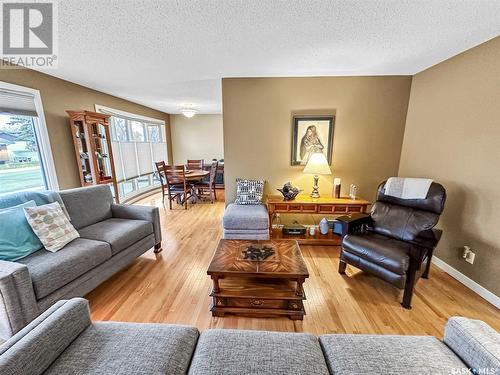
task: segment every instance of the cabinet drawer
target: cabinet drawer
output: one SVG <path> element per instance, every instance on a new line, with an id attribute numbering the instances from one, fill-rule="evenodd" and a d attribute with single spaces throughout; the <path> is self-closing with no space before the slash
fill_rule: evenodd
<path id="1" fill-rule="evenodd" d="M 348 212 L 348 206 L 344 206 L 338 205 L 336 206 L 334 206 L 334 208 L 333 212 L 338 213 L 343 213 Z"/>
<path id="2" fill-rule="evenodd" d="M 362 212 L 362 207 L 360 206 L 348 206 L 348 212 L 353 213 L 357 213 Z"/>
<path id="3" fill-rule="evenodd" d="M 276 211 L 274 212 L 287 212 L 288 210 L 288 204 L 275 204 L 274 210 Z"/>
<path id="4" fill-rule="evenodd" d="M 318 205 L 318 213 L 332 213 L 333 211 L 333 206 L 331 205 Z"/>
<path id="5" fill-rule="evenodd" d="M 309 205 L 305 204 L 307 205 L 302 205 L 302 212 L 311 213 L 315 213 L 316 211 L 316 205 Z"/>
<path id="6" fill-rule="evenodd" d="M 296 212 L 302 212 L 302 205 L 298 204 L 289 204 L 289 210 L 287 211 L 292 212 L 298 213 Z"/>
<path id="7" fill-rule="evenodd" d="M 224 307 L 230 307 L 253 308 L 263 308 L 280 309 L 284 309 L 288 308 L 288 304 L 286 300 L 258 299 L 260 298 L 227 298 L 227 305 Z"/>

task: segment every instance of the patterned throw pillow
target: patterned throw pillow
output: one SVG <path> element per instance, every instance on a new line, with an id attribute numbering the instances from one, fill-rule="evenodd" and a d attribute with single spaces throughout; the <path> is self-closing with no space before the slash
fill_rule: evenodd
<path id="1" fill-rule="evenodd" d="M 261 204 L 263 195 L 264 185 L 264 180 L 252 180 L 236 178 L 237 186 L 237 196 L 234 204 L 245 205 L 254 205 Z"/>
<path id="2" fill-rule="evenodd" d="M 53 252 L 57 251 L 76 238 L 80 237 L 78 233 L 65 215 L 59 203 L 57 202 L 35 207 L 28 207 L 24 208 L 26 218 L 29 224 L 44 246 L 46 250 Z"/>

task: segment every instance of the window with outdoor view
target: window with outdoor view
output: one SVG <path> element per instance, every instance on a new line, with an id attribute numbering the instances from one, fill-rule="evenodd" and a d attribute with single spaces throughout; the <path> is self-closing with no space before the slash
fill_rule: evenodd
<path id="1" fill-rule="evenodd" d="M 47 136 L 42 133 L 46 130 L 37 112 L 34 92 L 11 90 L 11 85 L 0 82 L 0 194 L 26 190 L 43 190 L 56 187 L 54 183 L 54 176 L 50 176 L 51 158 Z"/>

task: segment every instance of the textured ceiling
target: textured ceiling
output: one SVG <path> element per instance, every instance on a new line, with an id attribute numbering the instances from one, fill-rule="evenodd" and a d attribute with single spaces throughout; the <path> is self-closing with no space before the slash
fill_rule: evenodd
<path id="1" fill-rule="evenodd" d="M 170 113 L 178 113 L 183 103 L 192 103 L 200 113 L 221 113 L 221 77 L 227 77 L 413 74 L 500 34 L 500 0 L 441 1 L 401 0 L 353 0 L 349 1 L 317 0 L 101 0 L 63 0 L 58 5 L 59 34 L 58 69 L 45 71 L 46 73 Z"/>

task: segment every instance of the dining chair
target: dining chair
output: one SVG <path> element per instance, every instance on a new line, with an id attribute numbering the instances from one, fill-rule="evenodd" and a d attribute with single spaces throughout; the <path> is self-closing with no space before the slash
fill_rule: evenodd
<path id="1" fill-rule="evenodd" d="M 166 194 L 167 188 L 167 184 L 165 174 L 165 169 L 166 165 L 164 161 L 158 161 L 160 162 L 155 162 L 155 164 L 157 171 L 158 177 L 160 181 L 162 193 L 162 203 L 164 203 L 164 199 Z"/>
<path id="2" fill-rule="evenodd" d="M 203 170 L 204 166 L 204 160 L 200 159 L 198 160 L 192 159 L 188 159 L 186 165 L 187 169 L 190 170 Z"/>
<path id="3" fill-rule="evenodd" d="M 215 161 L 211 163 L 209 178 L 207 182 L 203 180 L 194 184 L 194 188 L 197 192 L 198 198 L 209 198 L 213 204 L 216 199 L 216 192 L 215 185 L 218 166 L 218 162 Z"/>
<path id="4" fill-rule="evenodd" d="M 163 197 L 162 201 L 164 202 L 165 194 L 168 198 L 169 202 L 169 208 L 172 209 L 172 202 L 175 198 L 177 204 L 182 204 L 186 210 L 187 208 L 188 201 L 192 193 L 192 185 L 187 182 L 185 174 L 186 169 L 184 165 L 175 165 L 173 166 L 167 165 L 163 162 L 156 163 L 158 168 L 160 168 L 160 178 L 164 178 L 165 182 L 165 187 L 162 181 L 162 191 Z"/>

